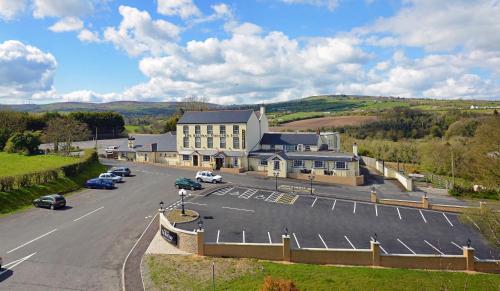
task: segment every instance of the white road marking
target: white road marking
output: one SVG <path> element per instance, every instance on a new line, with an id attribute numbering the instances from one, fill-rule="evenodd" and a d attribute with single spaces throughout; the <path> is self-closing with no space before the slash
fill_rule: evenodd
<path id="1" fill-rule="evenodd" d="M 480 228 L 468 215 L 467 217 L 474 225 L 479 231 L 480 229 Z"/>
<path id="2" fill-rule="evenodd" d="M 388 253 L 381 245 L 379 241 L 379 247 L 385 254 L 389 254 Z M 369 238 L 373 241 L 374 241 L 374 238 L 372 237 Z"/>
<path id="3" fill-rule="evenodd" d="M 220 230 L 217 231 L 217 237 L 216 242 L 218 245 L 219 242 Z"/>
<path id="4" fill-rule="evenodd" d="M 346 235 L 345 237 L 344 235 L 345 238 L 354 250 L 355 249 L 357 248 L 351 243 L 351 242 Z"/>
<path id="5" fill-rule="evenodd" d="M 397 207 L 396 207 L 398 214 L 400 220 L 402 220 L 402 219 L 399 208 Z"/>
<path id="6" fill-rule="evenodd" d="M 419 211 L 424 222 L 424 223 L 428 223 L 427 222 L 421 210 L 419 210 Z"/>
<path id="7" fill-rule="evenodd" d="M 292 233 L 297 244 L 298 248 L 301 248 L 296 236 L 295 233 Z"/>
<path id="8" fill-rule="evenodd" d="M 243 243 L 245 243 L 246 242 L 245 237 L 245 230 L 242 231 Z"/>
<path id="9" fill-rule="evenodd" d="M 404 246 L 412 253 L 415 255 L 417 254 L 403 242 L 398 238 L 397 239 L 398 243 L 399 242 Z"/>
<path id="10" fill-rule="evenodd" d="M 256 189 L 249 189 L 247 190 L 237 197 L 240 198 L 248 199 L 258 192 L 258 190 Z"/>
<path id="11" fill-rule="evenodd" d="M 206 206 L 208 204 L 203 203 L 189 202 L 184 202 L 184 204 L 190 204 L 202 206 Z"/>
<path id="12" fill-rule="evenodd" d="M 449 242 L 458 248 L 462 250 L 463 250 L 463 248 L 459 246 L 459 245 L 452 241 Z M 478 260 L 480 259 L 476 256 L 473 257 L 477 260 Z"/>
<path id="13" fill-rule="evenodd" d="M 283 195 L 282 193 L 274 192 L 272 192 L 271 195 L 268 196 L 265 200 L 265 201 L 270 202 L 277 202 L 279 198 Z"/>
<path id="14" fill-rule="evenodd" d="M 356 202 L 354 202 L 353 214 L 355 214 L 356 210 Z"/>
<path id="15" fill-rule="evenodd" d="M 6 272 L 13 269 L 15 267 L 28 259 L 37 253 L 38 252 L 35 252 L 31 254 L 20 259 L 14 261 L 3 266 L 6 269 L 0 272 L 0 276 L 4 274 Z M 6 267 L 10 265 L 13 265 L 9 267 Z"/>
<path id="16" fill-rule="evenodd" d="M 445 218 L 451 226 L 452 228 L 454 226 L 445 214 L 446 213 L 442 213 Z"/>
<path id="17" fill-rule="evenodd" d="M 270 245 L 271 243 L 272 245 L 272 242 L 271 237 L 269 232 L 267 232 Z"/>
<path id="18" fill-rule="evenodd" d="M 44 234 L 39 236 L 36 238 L 21 245 L 7 252 L 7 254 L 15 251 L 31 243 L 48 235 L 58 230 L 56 229 L 54 229 Z"/>
<path id="19" fill-rule="evenodd" d="M 375 204 L 375 213 L 378 218 L 378 211 L 377 204 Z"/>
<path id="20" fill-rule="evenodd" d="M 332 206 L 332 212 L 334 210 L 336 203 L 337 200 L 334 200 L 334 202 Z"/>
<path id="21" fill-rule="evenodd" d="M 311 206 L 311 208 L 314 207 L 315 204 L 318 198 L 316 197 Z"/>
<path id="22" fill-rule="evenodd" d="M 320 239 L 324 245 L 327 250 L 328 248 L 328 246 L 327 245 L 320 234 L 318 234 L 318 235 Z"/>
<path id="23" fill-rule="evenodd" d="M 104 206 L 101 207 L 90 212 L 78 218 L 73 220 L 75 222 L 83 218 L 96 212 L 104 208 Z"/>
<path id="24" fill-rule="evenodd" d="M 429 241 L 424 240 L 424 242 L 434 249 L 434 250 L 438 252 L 442 255 L 444 255 L 444 253 L 439 250 L 439 249 L 428 242 Z"/>
<path id="25" fill-rule="evenodd" d="M 251 212 L 255 212 L 254 210 L 244 209 L 237 208 L 227 207 L 223 206 L 222 208 L 227 209 L 241 211 Z"/>

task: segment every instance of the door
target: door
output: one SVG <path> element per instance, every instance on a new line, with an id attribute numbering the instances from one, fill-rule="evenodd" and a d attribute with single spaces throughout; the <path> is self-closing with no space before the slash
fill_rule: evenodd
<path id="1" fill-rule="evenodd" d="M 216 165 L 216 170 L 220 170 L 220 169 L 223 165 L 223 158 L 217 158 L 215 159 Z"/>
<path id="2" fill-rule="evenodd" d="M 198 155 L 193 155 L 193 166 L 198 166 Z"/>

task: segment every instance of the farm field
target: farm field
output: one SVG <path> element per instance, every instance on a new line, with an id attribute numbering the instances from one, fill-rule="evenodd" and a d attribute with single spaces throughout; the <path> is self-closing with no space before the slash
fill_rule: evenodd
<path id="1" fill-rule="evenodd" d="M 270 129 L 273 131 L 288 131 L 299 130 L 303 131 L 308 130 L 315 130 L 322 127 L 332 127 L 353 126 L 357 126 L 366 123 L 372 122 L 377 120 L 379 118 L 376 116 L 332 116 L 328 117 L 324 117 L 307 119 L 285 123 L 279 126 L 273 127 Z"/>
<path id="2" fill-rule="evenodd" d="M 11 154 L 0 152 L 0 177 L 7 176 L 13 176 L 56 168 L 77 162 L 80 159 L 76 157 L 70 157 L 51 155 L 44 155 L 26 156 L 18 154 Z"/>

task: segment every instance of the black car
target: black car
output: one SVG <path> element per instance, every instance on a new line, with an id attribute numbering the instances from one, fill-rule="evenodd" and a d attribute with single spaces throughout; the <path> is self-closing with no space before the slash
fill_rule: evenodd
<path id="1" fill-rule="evenodd" d="M 130 176 L 131 174 L 131 172 L 129 168 L 125 167 L 114 167 L 109 170 L 108 169 L 108 173 L 112 173 L 116 175 L 124 177 L 126 176 Z"/>
<path id="2" fill-rule="evenodd" d="M 57 194 L 53 194 L 51 195 L 43 196 L 37 199 L 33 200 L 33 205 L 36 207 L 40 207 L 49 208 L 53 210 L 57 208 L 63 208 L 66 206 L 66 202 L 65 198 L 61 195 Z"/>

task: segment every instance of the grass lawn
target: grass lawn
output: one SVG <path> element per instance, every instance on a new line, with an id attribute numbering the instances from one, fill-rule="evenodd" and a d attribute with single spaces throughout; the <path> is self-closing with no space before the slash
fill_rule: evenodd
<path id="1" fill-rule="evenodd" d="M 86 180 L 97 176 L 101 173 L 106 171 L 106 167 L 97 162 L 95 162 L 89 166 L 89 168 L 84 172 L 74 177 L 65 177 L 59 178 L 51 182 L 40 185 L 37 185 L 7 192 L 0 192 L 0 216 L 12 213 L 21 210 L 32 207 L 32 200 L 41 196 L 53 193 L 58 193 L 63 194 L 75 191 L 81 188 Z"/>
<path id="2" fill-rule="evenodd" d="M 42 155 L 26 156 L 18 154 L 9 154 L 4 152 L 0 152 L 0 177 L 5 176 L 14 176 L 29 173 L 45 170 L 60 168 L 60 167 L 77 162 L 80 159 L 76 157 L 69 157 L 53 155 Z"/>
<path id="3" fill-rule="evenodd" d="M 500 276 L 489 274 L 471 274 L 460 272 L 447 272 L 359 267 L 345 267 L 299 264 L 286 264 L 248 259 L 236 259 L 173 255 L 148 255 L 145 261 L 145 272 L 149 274 L 150 280 L 146 279 L 146 287 L 150 290 L 212 290 L 211 279 L 212 262 L 215 262 L 216 284 L 216 290 L 259 290 L 262 286 L 265 278 L 269 276 L 276 279 L 284 279 L 291 280 L 299 290 L 500 290 Z"/>

